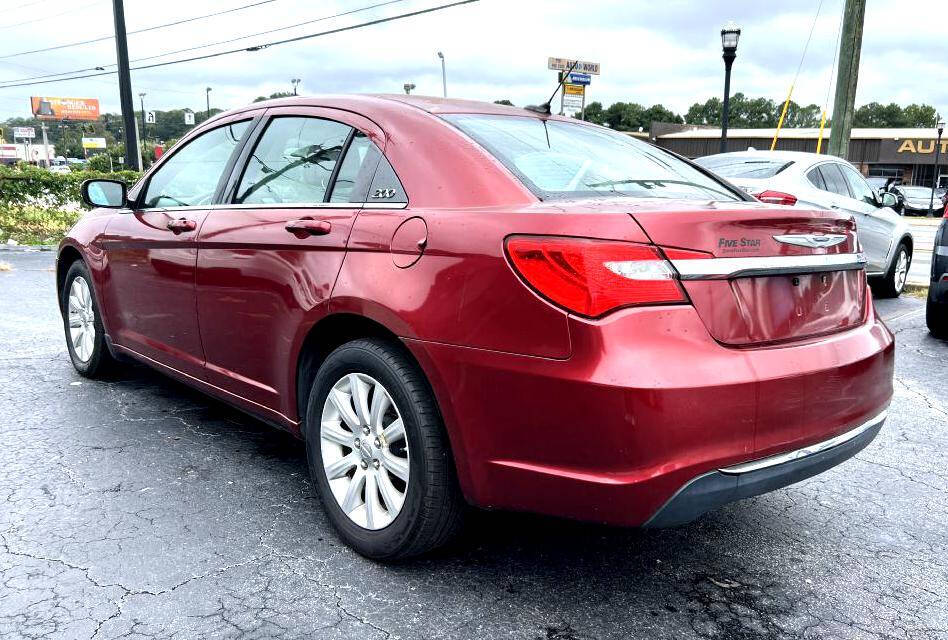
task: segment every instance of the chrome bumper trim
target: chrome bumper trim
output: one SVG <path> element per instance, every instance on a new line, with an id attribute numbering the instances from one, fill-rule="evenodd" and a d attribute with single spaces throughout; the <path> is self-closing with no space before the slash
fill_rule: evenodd
<path id="1" fill-rule="evenodd" d="M 672 260 L 672 264 L 679 274 L 681 280 L 702 280 L 789 274 L 796 274 L 863 269 L 867 261 L 864 254 L 848 253 L 844 254 L 827 254 L 795 256 L 745 257 Z"/>
<path id="2" fill-rule="evenodd" d="M 887 416 L 887 409 L 851 430 L 827 440 L 799 449 L 744 463 L 718 469 L 722 474 L 737 475 L 775 466 L 810 456 L 830 449 L 845 443 L 857 437 L 863 433 L 883 422 Z"/>

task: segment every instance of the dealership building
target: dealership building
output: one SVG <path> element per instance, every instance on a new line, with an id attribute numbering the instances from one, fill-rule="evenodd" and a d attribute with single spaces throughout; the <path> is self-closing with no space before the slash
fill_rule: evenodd
<path id="1" fill-rule="evenodd" d="M 931 186 L 935 170 L 937 131 L 933 128 L 890 129 L 880 128 L 853 128 L 847 157 L 867 177 L 895 178 L 906 184 Z M 690 158 L 694 158 L 718 153 L 720 149 L 720 129 L 716 128 L 654 123 L 650 132 L 650 140 L 655 144 Z M 769 150 L 777 129 L 728 129 L 727 151 Z M 815 152 L 820 132 L 817 128 L 785 129 L 781 130 L 777 145 L 778 150 Z M 948 136 L 940 141 L 939 182 L 940 186 L 948 186 Z M 828 127 L 823 134 L 822 152 L 826 152 L 830 134 Z"/>

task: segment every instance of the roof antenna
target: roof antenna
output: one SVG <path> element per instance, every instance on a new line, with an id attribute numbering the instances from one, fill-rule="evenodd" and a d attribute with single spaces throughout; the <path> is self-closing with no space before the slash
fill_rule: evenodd
<path id="1" fill-rule="evenodd" d="M 579 60 L 576 60 L 570 68 L 562 76 L 558 84 L 553 93 L 547 101 L 539 106 L 535 105 L 529 105 L 524 107 L 525 110 L 545 115 L 551 115 L 551 102 L 568 78 L 570 74 L 578 64 Z"/>

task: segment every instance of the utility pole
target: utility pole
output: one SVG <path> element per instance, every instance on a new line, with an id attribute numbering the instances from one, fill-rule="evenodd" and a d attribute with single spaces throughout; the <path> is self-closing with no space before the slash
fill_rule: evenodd
<path id="1" fill-rule="evenodd" d="M 143 168 L 140 149 L 138 143 L 131 85 L 123 0 L 113 0 L 114 20 L 121 108 L 125 130 L 125 142 L 127 163 L 132 170 L 139 171 Z"/>
<path id="2" fill-rule="evenodd" d="M 846 0 L 839 49 L 836 87 L 829 145 L 829 154 L 846 160 L 854 115 L 854 109 L 863 30 L 866 0 Z"/>
<path id="3" fill-rule="evenodd" d="M 212 88 L 210 87 L 206 87 L 206 119 L 210 119 L 211 115 L 210 110 L 209 95 L 212 90 Z"/>

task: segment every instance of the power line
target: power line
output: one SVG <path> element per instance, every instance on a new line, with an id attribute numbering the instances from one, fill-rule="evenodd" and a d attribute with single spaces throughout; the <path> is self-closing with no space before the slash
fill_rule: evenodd
<path id="1" fill-rule="evenodd" d="M 129 35 L 147 32 L 178 25 L 235 12 L 265 4 L 271 3 L 278 0 L 260 0 L 260 1 L 245 5 L 217 12 L 144 28 L 127 32 Z M 114 38 L 113 34 L 88 40 L 15 53 L 1 55 L 0 59 L 4 59 L 18 56 L 50 51 L 110 40 Z"/>
<path id="2" fill-rule="evenodd" d="M 131 60 L 132 63 L 147 61 L 168 56 L 230 43 L 250 38 L 288 30 L 327 20 L 406 1 L 407 0 L 389 0 L 367 6 L 286 26 L 215 42 L 144 57 Z M 0 80 L 0 83 L 6 83 L 30 80 L 37 80 L 92 71 L 104 71 L 108 67 L 115 67 L 116 62 L 92 67 L 77 69 L 69 71 L 9 80 Z M 1 62 L 0 64 L 15 64 Z M 0 60 L 5 59 L 1 55 Z"/>
<path id="3" fill-rule="evenodd" d="M 249 47 L 235 49 L 171 61 L 133 67 L 129 70 L 142 70 L 167 66 L 183 63 L 204 60 L 242 52 L 253 52 L 280 45 L 333 34 L 352 30 L 425 14 L 475 2 L 479 0 L 460 0 L 455 2 L 397 15 L 348 26 Z M 59 78 L 2 85 L 0 89 L 44 84 L 109 75 L 116 73 L 115 71 L 104 71 L 100 72 L 73 76 L 65 78 Z"/>
<path id="4" fill-rule="evenodd" d="M 20 26 L 48 20 L 91 7 L 98 4 L 102 4 L 106 0 L 94 0 L 96 1 L 77 7 L 73 7 L 62 12 L 16 23 L 2 26 L 0 30 L 8 29 Z"/>

